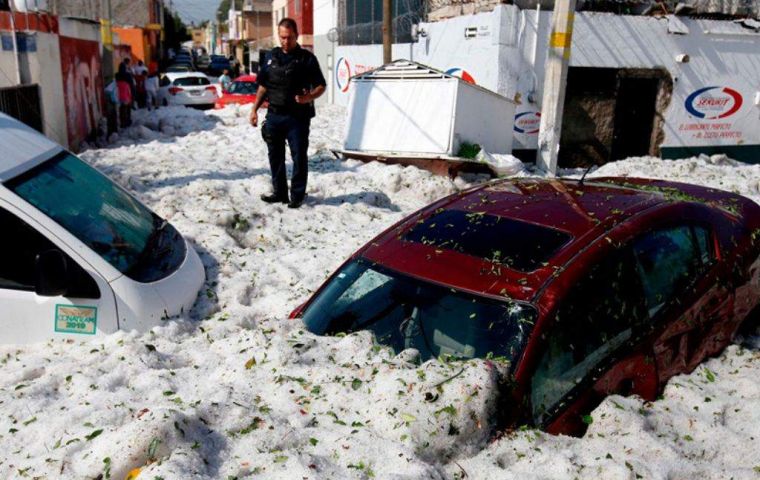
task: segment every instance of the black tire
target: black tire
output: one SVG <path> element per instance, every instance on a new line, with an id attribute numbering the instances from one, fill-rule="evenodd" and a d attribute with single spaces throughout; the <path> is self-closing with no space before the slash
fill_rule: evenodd
<path id="1" fill-rule="evenodd" d="M 741 324 L 735 335 L 735 340 L 740 344 L 746 347 L 751 347 L 754 342 L 751 341 L 753 337 L 760 335 L 760 305 L 757 305 L 746 317 Z"/>

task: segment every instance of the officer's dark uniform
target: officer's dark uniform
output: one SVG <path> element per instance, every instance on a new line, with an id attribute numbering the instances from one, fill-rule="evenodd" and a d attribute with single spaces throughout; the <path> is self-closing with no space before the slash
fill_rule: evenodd
<path id="1" fill-rule="evenodd" d="M 267 144 L 274 191 L 274 195 L 282 199 L 288 199 L 288 193 L 285 163 L 285 141 L 288 141 L 294 166 L 291 181 L 291 202 L 301 202 L 305 196 L 308 173 L 308 159 L 307 155 L 310 121 L 315 115 L 314 103 L 298 104 L 295 100 L 296 95 L 301 95 L 320 85 L 327 86 L 315 55 L 297 45 L 294 49 L 287 53 L 278 47 L 273 49 L 261 70 L 258 77 L 258 82 L 267 89 L 267 97 L 269 104 L 266 120 L 262 126 L 262 135 Z"/>

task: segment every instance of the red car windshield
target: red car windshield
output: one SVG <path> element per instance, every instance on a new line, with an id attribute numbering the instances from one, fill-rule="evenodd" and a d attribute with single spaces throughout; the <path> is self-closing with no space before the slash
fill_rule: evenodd
<path id="1" fill-rule="evenodd" d="M 253 82 L 232 82 L 228 90 L 228 93 L 234 94 L 255 95 L 257 91 L 258 87 L 257 83 Z"/>
<path id="2" fill-rule="evenodd" d="M 469 294 L 409 277 L 360 259 L 347 264 L 304 311 L 303 319 L 309 330 L 317 334 L 349 333 L 360 330 L 369 330 L 373 332 L 378 343 L 390 346 L 396 353 L 409 348 L 418 349 L 422 361 L 442 356 L 462 359 L 479 358 L 498 358 L 513 363 L 521 354 L 536 318 L 536 311 L 531 305 Z"/>

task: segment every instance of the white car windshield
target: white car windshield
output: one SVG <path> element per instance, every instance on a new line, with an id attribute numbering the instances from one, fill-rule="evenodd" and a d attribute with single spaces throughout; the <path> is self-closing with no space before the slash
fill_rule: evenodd
<path id="1" fill-rule="evenodd" d="M 186 254 L 184 241 L 176 230 L 99 172 L 72 154 L 65 152 L 7 182 L 5 186 L 51 218 L 88 246 L 119 271 L 138 281 L 148 282 L 160 279 L 179 268 Z"/>

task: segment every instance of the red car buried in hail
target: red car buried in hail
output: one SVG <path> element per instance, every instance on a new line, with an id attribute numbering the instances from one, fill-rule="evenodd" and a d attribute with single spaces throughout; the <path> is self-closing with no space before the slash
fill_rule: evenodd
<path id="1" fill-rule="evenodd" d="M 608 393 L 635 394 L 652 401 L 671 376 L 693 370 L 704 358 L 721 353 L 744 323 L 757 318 L 760 304 L 760 206 L 747 198 L 714 189 L 664 181 L 624 178 L 602 178 L 591 181 L 522 179 L 495 182 L 442 199 L 401 221 L 361 248 L 291 317 L 301 317 L 310 331 L 319 334 L 373 330 L 378 343 L 391 346 L 395 351 L 416 348 L 422 360 L 441 356 L 459 358 L 497 358 L 509 365 L 510 376 L 502 410 L 507 425 L 533 424 L 553 433 L 579 434 L 585 430 L 584 418 Z"/>
<path id="2" fill-rule="evenodd" d="M 223 90 L 221 96 L 215 103 L 215 108 L 219 109 L 231 104 L 253 104 L 256 100 L 256 95 L 258 87 L 256 75 L 241 75 L 231 82 L 228 90 Z"/>

